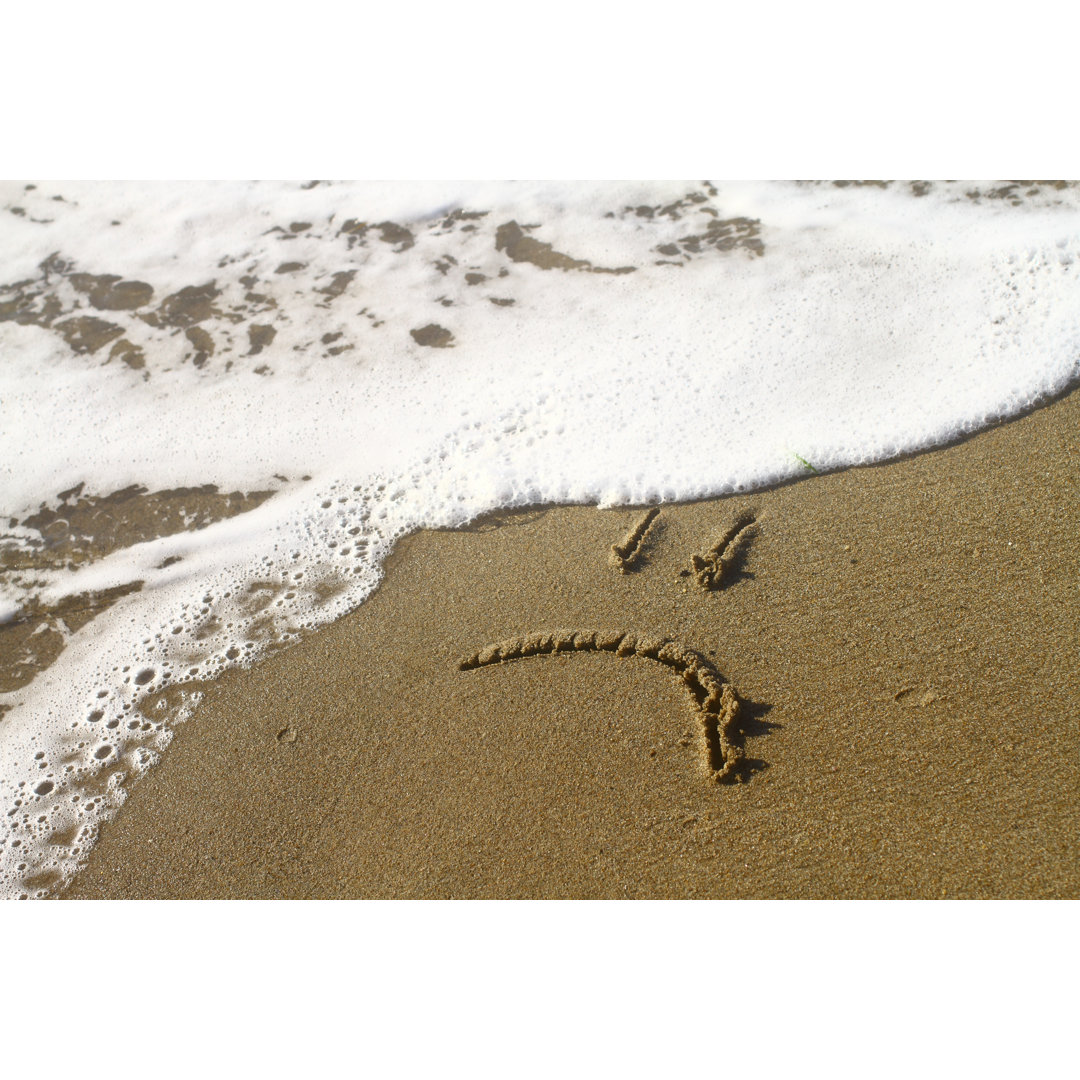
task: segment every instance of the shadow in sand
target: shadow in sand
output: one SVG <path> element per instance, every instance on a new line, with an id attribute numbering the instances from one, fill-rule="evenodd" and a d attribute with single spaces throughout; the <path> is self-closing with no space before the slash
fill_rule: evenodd
<path id="1" fill-rule="evenodd" d="M 634 554 L 633 559 L 619 568 L 622 575 L 631 576 L 641 573 L 649 568 L 654 559 L 660 539 L 667 530 L 667 522 L 661 517 L 657 517 L 651 522 L 648 530 Z"/>
<path id="2" fill-rule="evenodd" d="M 529 524 L 538 520 L 546 514 L 553 506 L 534 504 L 529 506 L 514 509 L 492 511 L 480 515 L 467 524 L 436 528 L 430 531 L 441 532 L 484 533 L 507 527 L 516 527 Z"/>
<path id="3" fill-rule="evenodd" d="M 741 698 L 740 705 L 738 727 L 738 744 L 745 752 L 747 739 L 755 739 L 769 734 L 774 730 L 782 730 L 784 725 L 763 719 L 773 708 L 772 704 Z M 739 782 L 748 782 L 754 774 L 762 772 L 771 767 L 767 761 L 746 755 L 733 773 Z"/>

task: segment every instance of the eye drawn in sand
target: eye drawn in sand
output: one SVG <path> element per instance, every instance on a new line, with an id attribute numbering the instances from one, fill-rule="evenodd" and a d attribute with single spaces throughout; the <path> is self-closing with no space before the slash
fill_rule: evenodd
<path id="1" fill-rule="evenodd" d="M 733 523 L 716 542 L 704 553 L 691 555 L 691 569 L 698 584 L 707 591 L 720 590 L 730 580 L 743 561 L 749 542 L 758 532 L 757 520 L 751 510 L 745 509 L 738 513 Z"/>
<path id="2" fill-rule="evenodd" d="M 604 652 L 623 658 L 641 657 L 664 665 L 685 683 L 701 723 L 702 765 L 707 777 L 716 782 L 730 782 L 739 778 L 739 770 L 745 759 L 739 740 L 740 701 L 734 690 L 703 656 L 668 638 L 654 638 L 631 632 L 605 632 L 593 630 L 560 630 L 510 639 L 490 645 L 459 661 L 458 668 L 463 671 L 540 656 L 577 652 Z"/>
<path id="3" fill-rule="evenodd" d="M 647 538 L 661 512 L 656 506 L 647 511 L 621 542 L 612 545 L 609 563 L 624 574 L 629 573 L 641 560 L 645 550 Z"/>

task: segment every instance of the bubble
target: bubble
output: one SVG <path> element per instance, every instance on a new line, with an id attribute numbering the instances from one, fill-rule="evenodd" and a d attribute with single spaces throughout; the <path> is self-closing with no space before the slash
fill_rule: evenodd
<path id="1" fill-rule="evenodd" d="M 46 780 L 37 785 L 33 790 L 37 795 L 42 796 L 49 794 L 54 788 L 54 782 Z"/>

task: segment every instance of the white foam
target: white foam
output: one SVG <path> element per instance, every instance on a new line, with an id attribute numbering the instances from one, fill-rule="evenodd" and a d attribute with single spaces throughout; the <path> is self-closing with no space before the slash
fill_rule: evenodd
<path id="1" fill-rule="evenodd" d="M 213 483 L 226 490 L 287 486 L 258 509 L 206 529 L 137 545 L 74 572 L 37 573 L 35 589 L 45 600 L 142 579 L 146 584 L 71 637 L 59 660 L 25 689 L 0 699 L 18 705 L 0 721 L 0 795 L 12 829 L 0 851 L 0 888 L 19 894 L 27 877 L 51 868 L 67 876 L 84 857 L 95 826 L 168 742 L 172 723 L 133 718 L 147 692 L 219 672 L 356 606 L 375 586 L 394 540 L 416 527 L 460 524 L 490 509 L 543 502 L 648 503 L 741 491 L 803 473 L 874 461 L 937 444 L 1014 414 L 1076 379 L 1080 344 L 1076 262 L 1080 232 L 1075 192 L 1040 192 L 1019 208 L 939 184 L 930 194 L 786 184 L 324 186 L 230 185 L 77 185 L 0 188 L 0 205 L 25 211 L 0 215 L 1 280 L 40 279 L 42 262 L 55 251 L 72 265 L 35 286 L 82 313 L 116 324 L 145 357 L 144 369 L 103 362 L 111 347 L 75 356 L 53 327 L 0 322 L 0 511 L 20 519 L 51 494 L 79 483 L 100 494 L 137 482 L 153 489 Z M 141 318 L 171 292 L 214 281 L 216 313 L 198 322 L 217 347 L 200 369 L 184 326 L 150 325 Z M 154 302 L 137 311 L 94 310 L 70 282 L 77 271 L 152 283 Z M 558 252 L 623 274 L 541 267 L 510 259 L 497 229 L 512 220 Z M 453 348 L 423 347 L 409 333 L 433 323 L 452 332 Z M 90 776 L 112 777 L 92 808 L 70 801 Z M 46 844 L 54 830 L 81 821 L 88 832 L 68 849 Z M 247 332 L 253 324 L 275 327 L 274 341 L 255 351 Z M 373 224 L 359 239 L 341 228 L 348 219 Z M 10 615 L 20 601 L 9 589 L 0 605 Z M 490 213 L 447 221 L 455 209 Z"/>

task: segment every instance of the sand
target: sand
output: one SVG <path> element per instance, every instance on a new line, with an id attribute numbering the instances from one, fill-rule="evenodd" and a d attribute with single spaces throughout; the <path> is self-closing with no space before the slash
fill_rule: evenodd
<path id="1" fill-rule="evenodd" d="M 57 498 L 22 520 L 8 519 L 9 529 L 19 525 L 36 531 L 41 539 L 33 544 L 13 543 L 11 535 L 0 526 L 0 584 L 30 581 L 35 573 L 77 568 L 134 544 L 186 530 L 195 530 L 258 507 L 273 491 L 220 493 L 214 485 L 155 492 L 134 485 L 103 497 L 84 494 L 84 484 L 58 494 Z M 25 687 L 60 656 L 71 636 L 122 597 L 141 588 L 144 582 L 134 581 L 107 590 L 70 596 L 52 605 L 31 594 L 23 601 L 18 617 L 0 624 L 0 694 Z M 10 707 L 0 703 L 0 717 Z"/>
<path id="2" fill-rule="evenodd" d="M 379 590 L 355 612 L 248 670 L 235 670 L 208 687 L 205 701 L 102 835 L 68 897 L 844 898 L 1073 897 L 1080 895 L 1080 621 L 1077 474 L 1080 445 L 1080 391 L 956 445 L 885 465 L 814 476 L 764 492 L 661 508 L 622 567 L 611 549 L 631 539 L 645 509 L 543 508 L 493 517 L 463 530 L 415 533 L 398 544 Z M 487 645 L 551 632 L 593 631 L 675 641 L 736 692 L 741 703 L 733 738 L 744 758 L 726 782 L 717 782 L 710 758 L 707 713 L 677 670 L 645 655 L 581 648 L 459 668 Z M 721 544 L 752 517 L 754 526 Z"/>

